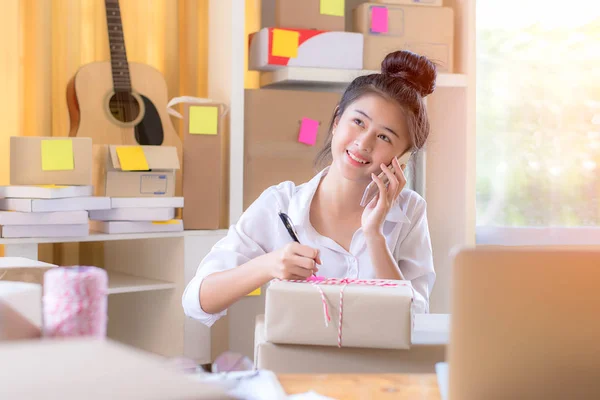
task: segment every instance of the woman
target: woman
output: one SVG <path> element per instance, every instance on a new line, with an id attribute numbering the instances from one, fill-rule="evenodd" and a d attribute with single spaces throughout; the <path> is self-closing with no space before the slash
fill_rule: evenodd
<path id="1" fill-rule="evenodd" d="M 428 312 L 430 293 L 435 280 L 425 201 L 415 192 L 405 188 L 404 165 L 399 166 L 396 158 L 408 151 L 413 153 L 423 147 L 429 133 L 429 124 L 423 98 L 434 91 L 436 76 L 435 65 L 426 58 L 407 51 L 398 51 L 388 55 L 382 63 L 382 73 L 358 77 L 347 88 L 334 112 L 326 144 L 317 160 L 328 165 L 308 182 L 297 186 L 289 181 L 267 188 L 230 229 L 227 236 L 216 244 L 200 265 L 196 275 L 186 288 L 182 300 L 185 313 L 209 326 L 226 313 L 227 308 L 239 299 L 273 279 L 305 279 L 314 274 L 326 277 L 344 277 L 366 279 L 399 279 L 410 280 L 415 291 L 415 312 Z M 378 195 L 365 208 L 360 205 L 365 189 L 372 180 L 378 185 Z M 295 227 L 300 243 L 292 241 L 277 211 L 287 212 Z M 376 176 L 383 171 L 390 181 L 388 187 Z M 391 163 L 394 172 L 387 168 Z"/>

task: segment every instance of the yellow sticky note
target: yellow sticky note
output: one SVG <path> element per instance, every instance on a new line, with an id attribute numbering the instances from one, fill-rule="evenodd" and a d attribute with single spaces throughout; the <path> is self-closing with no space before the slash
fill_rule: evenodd
<path id="1" fill-rule="evenodd" d="M 178 224 L 180 220 L 174 219 L 170 220 L 164 221 L 152 221 L 153 224 L 162 225 L 174 224 Z"/>
<path id="2" fill-rule="evenodd" d="M 117 147 L 116 150 L 120 165 L 122 171 L 139 171 L 150 170 L 144 153 L 142 148 L 138 146 L 128 146 L 126 147 Z"/>
<path id="3" fill-rule="evenodd" d="M 258 288 L 247 295 L 248 296 L 260 296 L 261 292 L 261 288 L 260 287 Z"/>
<path id="4" fill-rule="evenodd" d="M 47 185 L 35 185 L 35 186 L 43 188 L 52 188 L 50 189 L 57 188 L 65 188 L 69 186 L 61 185 L 49 184 Z"/>
<path id="5" fill-rule="evenodd" d="M 74 158 L 72 140 L 68 139 L 63 140 L 42 140 L 41 146 L 42 170 L 49 171 L 74 170 Z"/>
<path id="6" fill-rule="evenodd" d="M 218 131 L 218 108 L 213 106 L 190 106 L 189 113 L 189 134 L 195 134 L 216 135 Z"/>
<path id="7" fill-rule="evenodd" d="M 275 56 L 291 58 L 296 58 L 298 54 L 299 38 L 299 32 L 279 29 L 274 29 L 273 34 L 272 55 Z"/>
<path id="8" fill-rule="evenodd" d="M 326 15 L 338 16 L 343 17 L 345 12 L 345 0 L 320 0 L 320 13 Z"/>

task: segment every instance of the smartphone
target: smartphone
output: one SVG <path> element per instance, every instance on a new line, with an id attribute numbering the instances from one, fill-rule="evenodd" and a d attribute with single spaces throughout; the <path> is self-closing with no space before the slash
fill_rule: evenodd
<path id="1" fill-rule="evenodd" d="M 360 203 L 361 206 L 364 207 L 376 196 L 379 190 L 374 180 L 366 188 Z M 398 163 L 401 167 L 402 164 L 407 164 L 411 156 L 411 152 L 406 152 L 398 159 Z M 384 181 L 383 182 L 387 189 L 389 182 L 386 174 L 383 171 L 377 176 Z M 394 171 L 393 163 L 388 166 L 393 173 Z"/>

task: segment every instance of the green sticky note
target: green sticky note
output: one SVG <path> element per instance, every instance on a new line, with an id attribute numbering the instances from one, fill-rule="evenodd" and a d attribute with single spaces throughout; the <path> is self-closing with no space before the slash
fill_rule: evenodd
<path id="1" fill-rule="evenodd" d="M 338 16 L 343 17 L 345 12 L 345 0 L 320 0 L 320 13 L 326 15 Z"/>
<path id="2" fill-rule="evenodd" d="M 42 169 L 44 171 L 57 171 L 74 170 L 74 157 L 72 140 L 68 139 L 63 140 L 42 140 L 41 145 Z"/>
<path id="3" fill-rule="evenodd" d="M 145 171 L 149 170 L 149 168 L 145 154 L 142 148 L 138 146 L 127 146 L 125 147 L 117 147 L 116 150 L 120 165 L 122 171 Z"/>
<path id="4" fill-rule="evenodd" d="M 274 29 L 273 34 L 272 55 L 275 56 L 290 58 L 296 58 L 298 53 L 299 41 L 299 32 L 279 29 Z"/>
<path id="5" fill-rule="evenodd" d="M 210 106 L 190 106 L 189 111 L 189 134 L 216 135 L 218 131 L 218 107 Z"/>

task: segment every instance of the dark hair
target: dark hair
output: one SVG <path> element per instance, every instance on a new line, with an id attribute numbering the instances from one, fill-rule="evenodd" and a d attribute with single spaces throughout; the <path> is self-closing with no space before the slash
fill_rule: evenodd
<path id="1" fill-rule="evenodd" d="M 315 165 L 319 168 L 331 162 L 332 131 L 335 120 L 339 118 L 349 105 L 365 94 L 370 93 L 375 93 L 397 102 L 404 109 L 411 144 L 410 151 L 414 153 L 423 147 L 429 134 L 430 128 L 426 108 L 422 99 L 435 91 L 436 75 L 436 65 L 425 57 L 405 50 L 393 52 L 387 55 L 381 65 L 381 73 L 372 74 L 358 77 L 352 81 L 345 91 L 333 114 L 324 146 L 316 156 Z"/>

